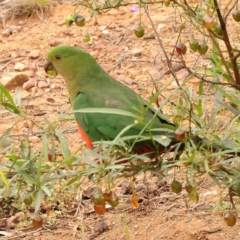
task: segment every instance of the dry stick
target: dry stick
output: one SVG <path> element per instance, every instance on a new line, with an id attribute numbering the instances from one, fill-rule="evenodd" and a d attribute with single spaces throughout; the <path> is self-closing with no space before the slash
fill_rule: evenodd
<path id="1" fill-rule="evenodd" d="M 186 66 L 185 66 L 186 68 L 189 72 L 190 73 L 192 74 L 199 79 L 204 82 L 216 85 L 230 86 L 231 87 L 237 88 L 238 85 L 236 83 L 230 84 L 232 83 L 218 82 L 214 82 L 210 80 L 205 79 L 203 76 L 199 76 L 196 72 L 194 72 Z"/>
<path id="2" fill-rule="evenodd" d="M 165 56 L 169 69 L 175 80 L 178 86 L 180 86 L 180 84 L 177 78 L 174 70 L 173 69 L 171 61 L 170 61 L 168 56 L 163 45 L 162 41 L 159 36 L 158 32 L 157 32 L 154 24 L 149 13 L 146 5 L 144 5 L 145 12 L 153 28 L 154 32 L 156 36 L 160 46 Z"/>
<path id="3" fill-rule="evenodd" d="M 10 64 L 12 60 L 8 61 L 2 68 L 1 66 L 1 71 L 5 68 Z"/>
<path id="4" fill-rule="evenodd" d="M 208 223 L 206 224 L 205 224 L 199 227 L 194 230 L 195 231 L 199 229 L 208 225 L 210 224 Z M 184 239 L 184 237 L 188 235 L 190 233 L 188 232 L 182 236 L 179 240 Z"/>
<path id="5" fill-rule="evenodd" d="M 237 89 L 240 90 L 240 76 L 237 64 L 237 59 L 233 52 L 233 49 L 230 42 L 226 27 L 226 23 L 221 14 L 217 0 L 213 0 L 214 2 L 215 7 L 217 12 L 221 27 L 223 31 L 223 36 L 222 36 L 228 52 L 229 58 L 230 56 L 230 61 L 231 61 L 234 74 L 236 82 L 237 82 Z M 229 77 L 234 81 L 232 78 L 231 74 Z"/>
<path id="6" fill-rule="evenodd" d="M 155 240 L 163 233 L 167 230 L 173 225 L 176 223 L 177 223 L 178 220 L 174 221 L 176 222 L 171 223 L 168 227 L 164 229 L 157 235 L 152 239 Z"/>
<path id="7" fill-rule="evenodd" d="M 225 17 L 225 23 L 229 15 L 233 9 L 236 5 L 238 1 L 239 0 L 236 0 L 232 7 L 231 7 Z M 228 7 L 230 3 L 229 2 L 228 6 L 225 7 Z"/>
<path id="8" fill-rule="evenodd" d="M 51 231 L 49 230 L 45 230 L 42 228 L 40 228 L 34 231 L 29 232 L 22 234 L 20 234 L 20 235 L 8 238 L 7 237 L 8 240 L 13 239 L 21 238 L 19 239 L 21 239 L 26 236 L 37 232 L 44 231 Z"/>

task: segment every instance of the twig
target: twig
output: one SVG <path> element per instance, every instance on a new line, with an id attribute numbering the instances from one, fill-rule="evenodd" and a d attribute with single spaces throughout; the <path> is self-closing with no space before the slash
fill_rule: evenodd
<path id="1" fill-rule="evenodd" d="M 144 5 L 145 12 L 153 28 L 154 32 L 156 36 L 160 46 L 165 56 L 169 69 L 175 80 L 178 86 L 180 86 L 180 84 L 177 78 L 174 70 L 173 69 L 172 64 L 166 52 L 161 39 L 160 38 L 155 26 L 149 13 L 146 5 Z"/>
<path id="2" fill-rule="evenodd" d="M 237 58 L 234 55 L 230 40 L 228 34 L 226 26 L 226 23 L 221 14 L 217 0 L 212 0 L 214 1 L 214 5 L 216 9 L 220 24 L 223 31 L 223 40 L 225 44 L 229 55 L 233 70 L 235 78 L 236 83 L 237 83 L 235 88 L 239 90 L 240 90 L 240 74 L 238 69 L 237 62 L 236 63 Z M 229 76 L 232 80 L 232 75 L 230 75 Z M 232 81 L 234 81 L 233 79 Z"/>
<path id="3" fill-rule="evenodd" d="M 29 235 L 33 235 L 31 234 L 42 231 L 52 231 L 50 230 L 45 230 L 42 228 L 40 228 L 34 231 L 29 232 L 16 236 L 8 238 L 9 239 L 14 239 L 21 238 L 22 240 L 22 237 Z"/>
<path id="4" fill-rule="evenodd" d="M 8 61 L 1 69 L 1 71 L 5 68 L 10 64 L 12 60 Z"/>
<path id="5" fill-rule="evenodd" d="M 168 227 L 164 229 L 157 235 L 152 239 L 154 240 L 156 239 L 167 230 L 176 223 L 179 221 L 177 220 L 175 221 L 168 226 Z"/>

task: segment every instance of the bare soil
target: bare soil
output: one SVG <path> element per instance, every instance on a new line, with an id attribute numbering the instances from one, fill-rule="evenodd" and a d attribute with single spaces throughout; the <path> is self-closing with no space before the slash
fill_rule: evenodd
<path id="1" fill-rule="evenodd" d="M 74 6 L 65 4 L 59 4 L 52 8 L 50 13 L 46 13 L 42 21 L 35 15 L 30 18 L 14 19 L 7 21 L 6 25 L 21 26 L 21 30 L 7 37 L 0 36 L 0 50 L 1 54 L 0 67 L 2 77 L 15 70 L 13 68 L 18 61 L 24 64 L 30 69 L 34 71 L 34 76 L 38 81 L 50 81 L 50 86 L 45 88 L 35 87 L 23 92 L 22 107 L 25 112 L 40 124 L 44 124 L 44 117 L 53 123 L 64 105 L 65 110 L 70 112 L 71 107 L 68 101 L 64 80 L 59 76 L 55 78 L 50 78 L 44 74 L 43 66 L 46 54 L 51 47 L 57 45 L 73 45 L 85 50 L 92 54 L 106 71 L 118 80 L 130 87 L 147 99 L 151 96 L 151 91 L 153 84 L 151 77 L 156 80 L 159 89 L 172 78 L 169 74 L 164 74 L 167 70 L 167 65 L 163 54 L 156 39 L 151 38 L 154 34 L 153 29 L 144 14 L 143 19 L 143 25 L 146 31 L 145 38 L 138 39 L 134 35 L 134 30 L 139 21 L 139 15 L 130 11 L 128 7 L 123 7 L 118 10 L 114 9 L 97 17 L 97 24 L 92 20 L 89 25 L 90 42 L 86 44 L 82 41 L 83 35 L 88 31 L 86 27 L 80 28 L 75 25 L 69 28 L 64 23 L 64 18 L 73 11 Z M 206 213 L 220 200 L 216 187 L 211 180 L 206 177 L 199 184 L 199 190 L 200 200 L 198 204 L 193 204 L 188 201 L 186 191 L 179 195 L 173 194 L 169 189 L 169 183 L 157 187 L 151 195 L 147 195 L 141 199 L 141 207 L 137 210 L 132 209 L 128 199 L 123 197 L 119 206 L 114 210 L 110 208 L 103 217 L 97 216 L 92 210 L 84 214 L 83 231 L 80 219 L 80 213 L 75 215 L 76 210 L 71 210 L 72 205 L 76 205 L 75 196 L 70 197 L 73 202 L 66 207 L 67 211 L 58 213 L 53 211 L 48 215 L 44 214 L 45 227 L 39 230 L 20 226 L 9 231 L 15 234 L 8 239 L 64 240 L 83 239 L 84 232 L 87 239 L 130 240 L 158 240 L 162 239 L 193 240 L 235 240 L 240 239 L 239 222 L 232 228 L 226 226 L 221 213 Z M 164 46 L 168 53 L 172 53 L 178 34 L 179 22 L 173 20 L 175 10 L 172 8 L 149 6 L 150 12 L 155 25 L 162 38 Z M 4 132 L 9 127 L 18 120 L 17 125 L 12 129 L 17 139 L 22 140 L 32 126 L 26 126 L 26 122 L 21 119 L 0 119 L 0 132 Z M 69 145 L 73 151 L 82 143 L 76 129 L 67 135 Z M 192 30 L 188 28 L 183 30 L 182 41 L 186 43 Z M 196 56 L 188 50 L 185 60 L 192 63 Z M 31 50 L 40 50 L 39 57 L 35 59 L 30 58 Z M 166 94 L 176 88 L 176 83 L 171 83 L 168 88 Z M 22 85 L 11 89 L 12 95 L 22 89 Z M 157 186 L 149 175 L 146 180 L 152 186 Z M 54 223 L 48 224 L 52 213 L 54 217 Z M 83 13 L 89 17 L 88 11 L 84 8 Z M 179 59 L 174 55 L 173 60 L 178 63 Z M 181 70 L 177 73 L 184 76 L 185 72 Z M 192 81 L 192 85 L 197 88 L 197 82 Z M 71 126 L 76 126 L 72 121 Z M 32 134 L 34 136 L 35 127 Z M 33 141 L 32 145 L 37 144 Z M 89 201 L 87 205 L 91 205 Z"/>

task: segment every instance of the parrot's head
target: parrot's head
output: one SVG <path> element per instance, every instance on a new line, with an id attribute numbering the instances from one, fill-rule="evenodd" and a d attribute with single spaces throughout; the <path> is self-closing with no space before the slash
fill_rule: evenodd
<path id="1" fill-rule="evenodd" d="M 69 46 L 58 46 L 53 48 L 49 51 L 47 55 L 47 59 L 44 65 L 44 67 L 45 71 L 48 75 L 55 76 L 59 73 L 61 75 L 65 78 L 65 80 L 69 79 L 74 73 L 75 75 L 75 71 L 81 71 L 81 69 L 85 69 L 88 67 L 87 66 L 91 65 L 90 62 L 95 61 L 89 54 L 77 48 Z"/>

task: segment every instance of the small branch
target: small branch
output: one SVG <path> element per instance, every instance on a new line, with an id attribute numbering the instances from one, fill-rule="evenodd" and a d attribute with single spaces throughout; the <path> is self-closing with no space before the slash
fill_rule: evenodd
<path id="1" fill-rule="evenodd" d="M 190 73 L 192 74 L 199 79 L 204 82 L 216 85 L 220 85 L 232 87 L 237 89 L 240 90 L 240 86 L 238 84 L 234 83 L 217 82 L 215 82 L 208 80 L 202 76 L 200 76 L 194 72 L 186 66 L 185 67 L 189 72 Z"/>
<path id="2" fill-rule="evenodd" d="M 225 23 L 229 15 L 233 9 L 236 5 L 238 1 L 239 0 L 236 0 L 232 7 L 231 7 L 225 17 Z"/>
<path id="3" fill-rule="evenodd" d="M 178 80 L 174 70 L 173 69 L 172 63 L 171 62 L 166 52 L 161 39 L 160 38 L 155 26 L 153 22 L 146 6 L 145 4 L 144 7 L 144 8 L 147 16 L 153 28 L 154 32 L 156 36 L 160 46 L 163 52 L 167 62 L 168 66 L 168 67 L 176 82 L 179 87 L 180 85 L 180 84 Z"/>
<path id="4" fill-rule="evenodd" d="M 217 0 L 212 0 L 214 1 L 214 5 L 216 9 L 220 23 L 221 27 L 223 31 L 223 40 L 226 46 L 230 60 L 232 64 L 233 72 L 234 72 L 235 80 L 236 81 L 238 86 L 236 89 L 240 90 L 240 76 L 236 60 L 238 59 L 234 56 L 233 50 L 229 39 L 229 38 L 226 26 L 226 23 L 221 14 Z M 228 76 L 231 77 L 231 76 L 232 75 Z"/>

